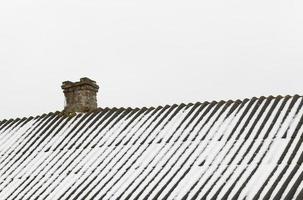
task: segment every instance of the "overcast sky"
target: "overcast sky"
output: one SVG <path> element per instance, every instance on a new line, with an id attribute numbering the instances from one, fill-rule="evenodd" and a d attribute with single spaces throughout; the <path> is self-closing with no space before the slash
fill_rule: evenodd
<path id="1" fill-rule="evenodd" d="M 97 81 L 100 86 L 98 97 L 100 107 L 114 107 L 126 106 L 137 107 L 227 99 L 233 99 L 258 96 L 303 94 L 303 0 L 297 0 L 185 0 L 155 0 L 151 1 L 135 0 L 10 0 L 0 2 L 0 55 L 1 91 L 0 118 L 20 117 L 45 113 L 62 109 L 64 102 L 63 94 L 60 87 L 63 80 L 77 81 L 81 77 L 87 76 Z"/>

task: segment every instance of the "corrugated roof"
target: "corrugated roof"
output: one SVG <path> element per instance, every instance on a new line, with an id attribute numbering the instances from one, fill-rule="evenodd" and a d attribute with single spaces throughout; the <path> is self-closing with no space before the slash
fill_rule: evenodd
<path id="1" fill-rule="evenodd" d="M 90 113 L 67 116 L 59 112 L 46 114 L 36 117 L 0 121 L 0 199 L 86 199 L 221 199 L 249 199 L 258 200 L 303 199 L 303 131 L 302 127 L 303 117 L 303 97 L 297 96 L 264 97 L 233 101 L 208 102 L 191 104 L 184 104 L 152 108 L 105 108 Z"/>

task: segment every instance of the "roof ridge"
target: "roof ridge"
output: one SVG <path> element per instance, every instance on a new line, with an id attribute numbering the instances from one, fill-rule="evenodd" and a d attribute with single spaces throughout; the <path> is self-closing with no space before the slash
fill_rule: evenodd
<path id="1" fill-rule="evenodd" d="M 116 110 L 123 109 L 133 110 L 137 109 L 141 110 L 142 109 L 150 109 L 155 108 L 153 109 L 169 106 L 169 107 L 173 106 L 186 105 L 193 105 L 198 103 L 202 104 L 203 103 L 211 104 L 212 103 L 231 103 L 236 102 L 241 103 L 244 101 L 248 101 L 246 100 L 265 98 L 263 99 L 274 98 L 285 98 L 298 97 L 302 97 L 302 95 L 295 94 L 293 95 L 288 95 L 282 96 L 284 95 L 279 95 L 273 96 L 275 95 L 263 96 L 255 96 L 241 99 L 239 98 L 235 99 L 221 100 L 201 101 L 192 102 L 184 103 L 176 103 L 163 105 L 153 106 L 132 107 L 105 107 L 103 108 L 99 107 L 95 110 L 86 113 L 88 114 L 96 112 L 98 112 L 109 109 L 118 109 Z M 56 112 L 52 112 L 44 113 L 36 115 L 32 115 L 25 117 L 18 117 L 14 118 L 0 119 L 0 123 L 6 122 L 7 121 L 24 119 L 25 120 L 31 118 L 37 118 L 42 117 L 46 115 L 56 114 L 61 115 L 66 115 L 72 117 L 81 114 L 81 115 L 84 113 L 71 113 L 67 114 L 62 111 L 54 111 Z"/>

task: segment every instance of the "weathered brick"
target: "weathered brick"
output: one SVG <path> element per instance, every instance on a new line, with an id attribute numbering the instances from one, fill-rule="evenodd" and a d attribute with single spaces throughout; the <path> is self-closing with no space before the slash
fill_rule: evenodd
<path id="1" fill-rule="evenodd" d="M 65 113 L 84 112 L 89 112 L 94 110 L 97 109 L 98 105 L 97 104 L 97 100 L 96 96 L 99 89 L 99 87 L 96 83 L 96 82 L 90 79 L 85 77 L 86 78 L 81 78 L 79 82 L 75 82 L 67 81 L 63 82 L 61 87 L 62 87 L 65 97 L 65 104 L 64 111 Z"/>

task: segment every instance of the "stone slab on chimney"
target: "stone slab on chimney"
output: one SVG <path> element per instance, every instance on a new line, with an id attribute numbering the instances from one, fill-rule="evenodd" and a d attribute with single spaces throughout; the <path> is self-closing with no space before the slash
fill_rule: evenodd
<path id="1" fill-rule="evenodd" d="M 63 82 L 61 87 L 63 90 L 65 97 L 65 103 L 64 112 L 66 113 L 85 112 L 89 112 L 97 109 L 98 105 L 97 104 L 97 93 L 99 89 L 99 87 L 94 80 L 92 80 L 86 77 L 80 79 L 80 81 L 76 82 L 67 81 Z"/>

